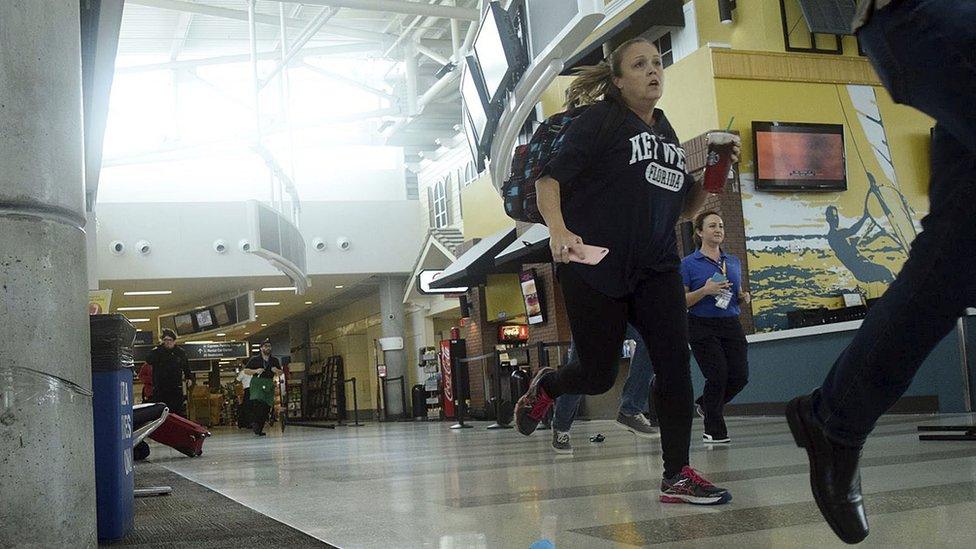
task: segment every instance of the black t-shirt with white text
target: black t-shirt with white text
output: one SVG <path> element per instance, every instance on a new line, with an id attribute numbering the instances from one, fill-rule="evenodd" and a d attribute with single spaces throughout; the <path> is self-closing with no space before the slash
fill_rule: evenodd
<path id="1" fill-rule="evenodd" d="M 653 125 L 649 126 L 628 108 L 601 101 L 591 106 L 573 121 L 567 131 L 560 151 L 544 171 L 560 183 L 563 216 L 568 229 L 581 237 L 586 244 L 609 248 L 610 252 L 598 265 L 569 264 L 591 287 L 611 297 L 621 297 L 632 292 L 643 275 L 649 271 L 677 270 L 679 264 L 674 227 L 681 213 L 685 198 L 695 181 L 686 171 L 685 154 L 673 129 L 662 111 L 655 108 Z M 613 116 L 624 119 L 617 127 L 603 128 L 606 119 Z M 624 109 L 625 114 L 611 113 L 612 108 Z M 603 144 L 595 142 L 604 134 Z"/>

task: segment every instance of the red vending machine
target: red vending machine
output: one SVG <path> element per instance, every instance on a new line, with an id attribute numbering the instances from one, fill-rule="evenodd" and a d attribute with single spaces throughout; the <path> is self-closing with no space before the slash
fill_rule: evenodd
<path id="1" fill-rule="evenodd" d="M 466 351 L 465 340 L 461 339 L 441 340 L 439 357 L 442 376 L 442 390 L 443 412 L 445 418 L 456 418 L 456 400 L 461 399 L 467 399 L 469 394 L 468 387 L 468 377 L 466 367 L 458 367 L 458 361 L 466 357 Z"/>

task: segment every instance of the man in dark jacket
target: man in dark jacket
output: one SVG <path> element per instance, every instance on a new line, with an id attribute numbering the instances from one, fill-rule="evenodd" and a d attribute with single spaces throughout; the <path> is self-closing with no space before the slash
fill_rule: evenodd
<path id="1" fill-rule="evenodd" d="M 183 390 L 183 378 L 195 381 L 195 376 L 190 370 L 187 357 L 182 348 L 176 345 L 176 334 L 171 330 L 165 328 L 162 332 L 161 344 L 152 350 L 145 360 L 152 368 L 153 401 L 165 403 L 170 412 L 185 417 L 185 398 Z"/>
<path id="2" fill-rule="evenodd" d="M 249 411 L 252 415 L 254 433 L 259 436 L 264 436 L 264 425 L 268 418 L 274 399 L 273 380 L 275 376 L 283 373 L 279 360 L 271 355 L 272 347 L 270 339 L 266 339 L 261 343 L 260 354 L 251 357 L 243 370 L 245 374 L 253 376 L 250 383 L 250 406 Z"/>

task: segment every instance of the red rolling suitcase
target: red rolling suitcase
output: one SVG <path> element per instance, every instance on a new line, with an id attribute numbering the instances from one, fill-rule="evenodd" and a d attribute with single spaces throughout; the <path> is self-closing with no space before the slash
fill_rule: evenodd
<path id="1" fill-rule="evenodd" d="M 202 448 L 205 438 L 212 434 L 200 425 L 175 414 L 170 413 L 165 422 L 148 436 L 154 440 L 171 447 L 190 457 L 195 457 L 202 454 Z"/>

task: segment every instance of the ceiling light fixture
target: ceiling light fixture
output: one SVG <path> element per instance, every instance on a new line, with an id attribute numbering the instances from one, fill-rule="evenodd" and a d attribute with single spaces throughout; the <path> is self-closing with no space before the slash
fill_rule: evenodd
<path id="1" fill-rule="evenodd" d="M 117 308 L 117 311 L 143 311 L 158 310 L 161 308 L 158 306 L 142 306 L 138 307 L 121 307 Z"/>
<path id="2" fill-rule="evenodd" d="M 216 336 L 221 337 L 225 337 L 226 335 L 226 333 L 217 333 Z"/>
<path id="3" fill-rule="evenodd" d="M 280 302 L 255 302 L 253 306 L 258 307 L 275 306 L 280 305 Z"/>
<path id="4" fill-rule="evenodd" d="M 335 289 L 343 289 L 344 287 L 344 285 L 337 285 L 336 284 Z"/>
<path id="5" fill-rule="evenodd" d="M 128 319 L 130 323 L 141 323 L 148 322 L 151 320 L 148 318 L 135 318 L 133 319 Z"/>
<path id="6" fill-rule="evenodd" d="M 123 293 L 123 295 L 128 296 L 142 296 L 165 295 L 169 295 L 174 292 L 170 290 L 161 290 L 159 291 L 128 291 Z"/>
<path id="7" fill-rule="evenodd" d="M 266 327 L 269 325 L 267 324 L 263 324 L 265 323 L 261 324 L 261 327 Z"/>
<path id="8" fill-rule="evenodd" d="M 297 287 L 269 287 L 267 288 L 262 288 L 261 291 L 268 292 L 294 291 L 296 291 Z"/>

